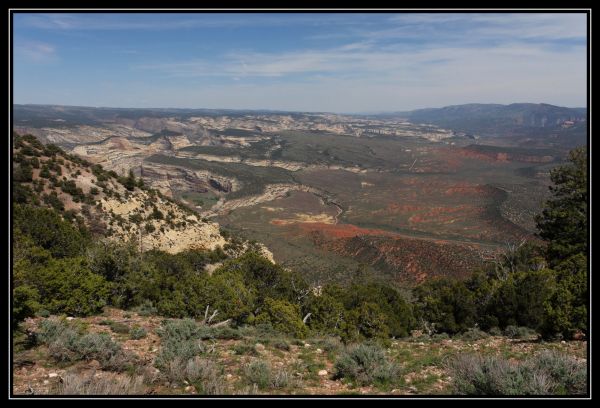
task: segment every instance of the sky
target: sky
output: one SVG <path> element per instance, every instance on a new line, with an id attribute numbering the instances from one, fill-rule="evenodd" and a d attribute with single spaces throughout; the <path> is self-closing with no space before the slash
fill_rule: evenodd
<path id="1" fill-rule="evenodd" d="M 24 103 L 116 107 L 264 109 L 316 112 L 365 113 L 397 111 L 470 103 L 503 103 L 530 102 L 585 108 L 587 87 L 586 15 L 582 13 L 184 13 L 17 13 L 13 13 L 13 102 Z"/>

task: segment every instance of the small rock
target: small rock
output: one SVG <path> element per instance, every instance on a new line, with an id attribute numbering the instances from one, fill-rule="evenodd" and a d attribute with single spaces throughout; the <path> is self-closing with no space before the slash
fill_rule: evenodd
<path id="1" fill-rule="evenodd" d="M 49 382 L 49 380 L 45 380 L 44 379 L 43 384 L 48 384 Z"/>
<path id="2" fill-rule="evenodd" d="M 561 344 L 566 344 L 566 342 L 567 341 L 563 340 L 562 339 Z"/>
<path id="3" fill-rule="evenodd" d="M 58 374 L 53 372 L 51 373 L 49 373 L 48 376 L 50 378 L 54 378 L 58 376 Z"/>
<path id="4" fill-rule="evenodd" d="M 320 370 L 319 372 L 318 370 L 318 375 L 321 376 L 325 376 L 329 373 L 325 370 Z"/>
<path id="5" fill-rule="evenodd" d="M 322 352 L 322 350 L 318 348 L 317 347 L 316 352 L 317 354 L 321 354 Z"/>
<path id="6" fill-rule="evenodd" d="M 312 346 L 308 343 L 305 343 L 304 346 L 306 348 L 308 348 Z"/>
<path id="7" fill-rule="evenodd" d="M 260 343 L 256 343 L 255 346 L 255 350 L 258 352 L 263 352 L 265 351 L 265 347 L 264 345 Z"/>
<path id="8" fill-rule="evenodd" d="M 193 387 L 191 386 L 186 386 L 184 390 L 187 391 L 191 391 Z"/>
<path id="9" fill-rule="evenodd" d="M 70 321 L 76 318 L 70 316 L 66 318 L 66 320 Z"/>
<path id="10" fill-rule="evenodd" d="M 232 379 L 233 377 L 233 375 L 232 374 L 228 374 L 227 373 L 226 378 L 228 381 Z"/>

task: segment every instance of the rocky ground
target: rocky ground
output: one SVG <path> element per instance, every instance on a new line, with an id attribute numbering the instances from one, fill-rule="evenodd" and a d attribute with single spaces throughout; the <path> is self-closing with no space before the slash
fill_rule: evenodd
<path id="1" fill-rule="evenodd" d="M 301 340 L 261 333 L 251 328 L 236 330 L 236 338 L 204 340 L 205 350 L 200 359 L 207 361 L 215 368 L 213 377 L 209 379 L 213 393 L 238 395 L 259 394 L 330 395 L 356 394 L 361 395 L 446 395 L 452 393 L 452 378 L 446 366 L 447 361 L 456 355 L 475 352 L 500 356 L 513 361 L 518 361 L 546 349 L 553 349 L 563 351 L 584 361 L 587 354 L 587 341 L 540 342 L 532 338 L 519 340 L 496 336 L 473 340 L 455 338 L 419 336 L 391 341 L 385 346 L 385 353 L 399 368 L 399 377 L 392 384 L 359 386 L 345 379 L 335 379 L 335 364 L 345 347 L 334 338 L 310 338 Z M 39 395 L 63 393 L 77 381 L 100 384 L 118 384 L 123 388 L 111 388 L 113 392 L 152 395 L 174 395 L 203 394 L 207 388 L 185 382 L 173 382 L 162 372 L 155 368 L 154 362 L 162 347 L 161 340 L 157 333 L 164 319 L 156 316 L 142 316 L 138 313 L 106 308 L 103 315 L 84 318 L 66 318 L 69 324 L 88 333 L 108 333 L 114 341 L 120 344 L 125 353 L 138 357 L 135 368 L 120 372 L 104 371 L 97 360 L 58 363 L 50 355 L 47 346 L 28 344 L 26 334 L 17 335 L 14 340 L 13 371 L 13 394 L 18 395 Z M 259 386 L 249 376 L 247 367 L 264 361 L 278 380 L 268 385 Z M 136 326 L 144 328 L 148 335 L 135 341 L 126 329 Z M 24 331 L 34 332 L 42 318 L 27 319 L 23 326 Z"/>

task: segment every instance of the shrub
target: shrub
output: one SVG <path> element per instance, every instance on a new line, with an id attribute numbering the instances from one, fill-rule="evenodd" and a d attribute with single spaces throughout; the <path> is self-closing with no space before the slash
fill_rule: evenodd
<path id="1" fill-rule="evenodd" d="M 133 340 L 138 340 L 147 337 L 147 332 L 145 328 L 138 326 L 134 326 L 129 330 L 130 338 Z"/>
<path id="2" fill-rule="evenodd" d="M 275 348 L 281 350 L 286 351 L 290 351 L 291 348 L 289 343 L 287 341 L 283 340 L 277 340 L 273 345 Z"/>
<path id="3" fill-rule="evenodd" d="M 334 338 L 330 337 L 326 339 L 325 339 L 322 345 L 323 350 L 328 353 L 332 353 L 337 354 L 342 347 L 342 345 L 341 341 L 337 338 Z"/>
<path id="4" fill-rule="evenodd" d="M 547 350 L 538 354 L 530 360 L 529 364 L 536 370 L 547 374 L 553 383 L 552 392 L 558 394 L 577 395 L 586 393 L 587 385 L 587 372 L 585 363 L 579 362 L 569 355 L 553 350 Z"/>
<path id="5" fill-rule="evenodd" d="M 59 214 L 54 210 L 43 208 L 38 208 L 27 205 L 14 205 L 13 210 L 13 228 L 17 228 L 32 239 L 35 244 L 50 251 L 54 257 L 72 257 L 81 253 L 87 241 L 84 235 L 76 228 L 68 222 L 63 220 Z"/>
<path id="6" fill-rule="evenodd" d="M 225 393 L 225 386 L 222 374 L 222 369 L 213 362 L 209 360 L 196 357 L 188 361 L 184 369 L 186 378 L 189 383 L 193 384 L 199 394 L 210 395 L 221 395 Z"/>
<path id="7" fill-rule="evenodd" d="M 490 335 L 495 336 L 501 336 L 503 333 L 501 329 L 496 326 L 495 326 L 491 328 L 490 327 L 489 331 L 488 331 Z"/>
<path id="8" fill-rule="evenodd" d="M 246 355 L 244 354 L 253 355 L 258 355 L 258 353 L 254 345 L 245 343 L 241 343 L 243 344 L 238 344 L 233 347 L 233 350 L 236 354 L 241 355 Z"/>
<path id="9" fill-rule="evenodd" d="M 307 328 L 302 321 L 300 314 L 300 308 L 296 305 L 284 300 L 275 300 L 270 298 L 266 298 L 263 311 L 258 315 L 255 321 L 257 323 L 271 323 L 274 329 L 283 333 L 289 334 L 295 337 L 302 338 L 307 334 Z"/>
<path id="10" fill-rule="evenodd" d="M 54 313 L 65 313 L 80 316 L 85 316 L 99 312 L 107 303 L 109 295 L 109 286 L 103 277 L 91 272 L 82 258 L 67 258 L 55 260 L 51 259 L 44 267 L 34 268 L 28 272 L 28 279 L 38 290 L 43 301 L 42 306 Z"/>
<path id="11" fill-rule="evenodd" d="M 13 174 L 13 179 L 18 182 L 31 182 L 32 180 L 33 174 L 31 165 L 23 161 L 19 165 L 15 167 Z"/>
<path id="12" fill-rule="evenodd" d="M 47 165 L 43 165 L 40 172 L 40 177 L 48 179 L 49 177 L 50 179 L 50 174 L 49 169 Z"/>
<path id="13" fill-rule="evenodd" d="M 246 364 L 243 368 L 244 376 L 250 384 L 255 384 L 261 389 L 267 388 L 271 385 L 272 381 L 272 375 L 270 366 L 265 362 L 261 360 L 255 360 L 250 363 Z"/>
<path id="14" fill-rule="evenodd" d="M 130 329 L 128 325 L 124 323 L 120 322 L 116 322 L 112 321 L 109 325 L 111 329 L 114 333 L 124 334 L 130 332 Z"/>
<path id="15" fill-rule="evenodd" d="M 81 335 L 72 327 L 63 321 L 55 319 L 44 319 L 40 324 L 35 336 L 38 341 L 47 345 L 49 354 L 56 362 L 73 362 L 81 360 L 97 360 L 103 369 L 114 371 L 122 371 L 131 367 L 132 359 L 124 353 L 119 344 L 114 342 L 109 335 L 105 334 L 90 333 Z"/>
<path id="16" fill-rule="evenodd" d="M 14 323 L 18 323 L 28 317 L 32 317 L 40 307 L 39 301 L 40 297 L 38 290 L 30 286 L 24 285 L 22 286 L 14 287 L 13 294 L 12 317 Z"/>
<path id="17" fill-rule="evenodd" d="M 136 395 L 145 394 L 146 388 L 143 383 L 143 377 L 139 376 L 131 378 L 123 376 L 111 375 L 98 378 L 93 376 L 86 378 L 80 375 L 72 374 L 67 374 L 62 380 L 58 387 L 58 395 Z"/>
<path id="18" fill-rule="evenodd" d="M 172 364 L 179 365 L 185 363 L 190 359 L 202 353 L 204 350 L 203 344 L 199 338 L 199 329 L 197 324 L 191 319 L 183 319 L 181 320 L 174 320 L 165 322 L 161 328 L 157 330 L 157 334 L 161 337 L 162 348 L 155 360 L 155 365 L 160 369 L 169 372 Z"/>
<path id="19" fill-rule="evenodd" d="M 435 325 L 436 330 L 453 334 L 466 330 L 474 325 L 477 316 L 474 295 L 468 289 L 463 282 L 451 279 L 437 279 L 426 282 L 415 289 L 416 305 L 420 319 Z"/>
<path id="20" fill-rule="evenodd" d="M 157 308 L 153 306 L 153 302 L 152 301 L 148 299 L 144 299 L 144 301 L 138 306 L 133 309 L 136 312 L 141 316 L 151 316 L 159 314 Z"/>
<path id="21" fill-rule="evenodd" d="M 383 349 L 375 344 L 362 344 L 353 346 L 342 355 L 335 364 L 335 370 L 334 379 L 346 378 L 360 385 L 383 384 L 392 382 L 399 374 L 399 368 L 387 358 Z"/>
<path id="22" fill-rule="evenodd" d="M 459 338 L 465 341 L 475 341 L 483 339 L 488 337 L 490 336 L 486 333 L 476 328 L 470 328 L 459 336 Z"/>
<path id="23" fill-rule="evenodd" d="M 513 364 L 507 360 L 493 356 L 469 355 L 460 355 L 456 357 L 448 364 L 452 374 L 454 390 L 457 394 L 476 395 L 566 395 L 585 394 L 587 382 L 587 373 L 585 365 L 579 363 L 571 357 L 555 352 L 544 352 L 523 362 Z"/>
<path id="24" fill-rule="evenodd" d="M 164 214 L 156 207 L 153 207 L 153 210 L 150 217 L 152 219 L 161 220 L 164 218 Z"/>
<path id="25" fill-rule="evenodd" d="M 163 323 L 162 327 L 157 330 L 157 334 L 164 340 L 173 340 L 186 341 L 191 339 L 198 338 L 199 330 L 200 332 L 199 325 L 192 319 L 179 319 L 177 320 L 168 320 Z"/>
<path id="26" fill-rule="evenodd" d="M 510 325 L 506 327 L 504 331 L 504 335 L 512 339 L 521 339 L 530 338 L 537 335 L 536 331 L 527 327 L 518 326 L 520 327 Z"/>
<path id="27" fill-rule="evenodd" d="M 440 341 L 449 339 L 449 335 L 446 333 L 438 333 L 431 336 L 431 339 L 434 341 Z"/>
<path id="28" fill-rule="evenodd" d="M 81 336 L 78 340 L 75 347 L 81 359 L 88 360 L 97 360 L 103 369 L 114 371 L 122 371 L 131 366 L 128 356 L 125 355 L 119 344 L 113 341 L 107 333 L 91 333 Z"/>
<path id="29" fill-rule="evenodd" d="M 238 331 L 230 327 L 217 327 L 217 328 L 205 325 L 201 325 L 199 328 L 199 336 L 202 340 L 213 339 L 222 339 L 224 340 L 231 339 L 235 340 L 243 338 Z"/>

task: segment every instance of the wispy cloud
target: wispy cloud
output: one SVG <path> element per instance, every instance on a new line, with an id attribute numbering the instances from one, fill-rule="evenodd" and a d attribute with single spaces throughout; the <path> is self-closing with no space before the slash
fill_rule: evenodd
<path id="1" fill-rule="evenodd" d="M 383 48 L 363 43 L 359 46 L 345 46 L 327 49 L 314 49 L 275 53 L 229 53 L 218 59 L 197 59 L 165 63 L 152 63 L 131 66 L 133 69 L 150 70 L 177 77 L 229 76 L 244 77 L 279 77 L 312 74 L 335 74 L 341 77 L 386 78 L 404 74 L 422 75 L 433 67 L 461 67 L 466 70 L 478 66 L 481 70 L 512 69 L 508 66 L 522 67 L 533 62 L 539 65 L 540 71 L 545 71 L 544 65 L 551 61 L 558 63 L 568 61 L 569 55 L 580 56 L 584 50 L 582 47 L 574 47 L 569 51 L 557 51 L 519 43 L 511 43 L 490 47 L 440 47 L 419 49 L 389 46 Z M 467 67 L 466 62 L 473 65 Z"/>
<path id="2" fill-rule="evenodd" d="M 29 62 L 38 63 L 52 62 L 57 60 L 57 56 L 56 49 L 53 45 L 41 42 L 33 41 L 20 41 L 14 43 L 14 51 L 16 56 L 21 57 Z"/>
<path id="3" fill-rule="evenodd" d="M 491 102 L 508 103 L 518 101 L 543 102 L 567 105 L 583 105 L 586 93 L 586 14 L 519 13 L 511 14 L 491 13 L 285 14 L 100 14 L 22 14 L 17 25 L 23 38 L 37 38 L 42 41 L 15 41 L 15 55 L 31 63 L 58 60 L 57 46 L 64 62 L 74 61 L 73 75 L 65 74 L 62 88 L 82 89 L 79 104 L 96 95 L 114 95 L 115 103 L 123 104 L 125 94 L 134 106 L 144 99 L 149 106 L 268 108 L 277 109 L 342 111 L 405 109 L 471 102 Z M 88 80 L 78 84 L 73 80 L 83 67 L 95 75 L 115 82 L 114 91 Z M 51 91 L 54 85 L 40 68 L 38 78 Z"/>
<path id="4" fill-rule="evenodd" d="M 354 19 L 349 19 L 339 14 L 296 14 L 292 15 L 275 13 L 255 14 L 233 13 L 173 13 L 160 15 L 131 13 L 123 14 L 101 13 L 79 14 L 60 14 L 33 14 L 23 16 L 22 23 L 28 27 L 49 30 L 171 30 L 201 28 L 216 28 L 282 26 L 299 25 L 317 26 L 332 25 L 348 25 L 355 24 Z"/>

